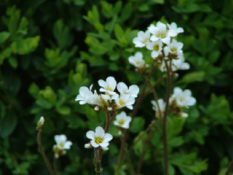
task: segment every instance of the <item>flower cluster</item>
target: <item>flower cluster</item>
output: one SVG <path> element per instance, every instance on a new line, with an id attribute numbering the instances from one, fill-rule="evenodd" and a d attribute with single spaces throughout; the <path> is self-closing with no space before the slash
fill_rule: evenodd
<path id="1" fill-rule="evenodd" d="M 110 77 L 107 77 L 106 81 L 102 80 L 99 80 L 98 83 L 100 87 L 99 92 L 102 94 L 98 94 L 96 90 L 95 89 L 93 93 L 92 90 L 92 86 L 91 84 L 90 88 L 84 87 L 79 88 L 79 93 L 76 98 L 75 101 L 79 101 L 81 105 L 85 104 L 89 104 L 95 107 L 95 110 L 103 109 L 107 111 L 113 111 L 126 107 L 132 110 L 134 106 L 131 106 L 135 103 L 135 99 L 139 93 L 139 89 L 137 85 L 132 85 L 128 87 L 125 83 L 121 82 L 117 83 L 114 77 L 108 76 Z M 118 89 L 118 93 L 114 90 Z"/>
<path id="2" fill-rule="evenodd" d="M 188 114 L 183 112 L 182 109 L 187 108 L 189 108 L 189 106 L 193 106 L 196 102 L 196 100 L 195 98 L 191 96 L 191 91 L 187 89 L 183 91 L 179 87 L 175 87 L 173 93 L 170 98 L 169 101 L 169 106 L 170 112 L 174 114 L 175 115 L 183 117 L 188 117 Z M 155 100 L 151 101 L 153 110 L 155 110 L 157 116 L 160 116 L 160 111 L 162 115 L 162 117 L 165 111 L 166 104 L 163 99 L 159 99 L 157 102 L 157 104 Z"/>
<path id="3" fill-rule="evenodd" d="M 183 70 L 189 69 L 189 64 L 185 62 L 182 49 L 183 45 L 183 43 L 177 41 L 175 38 L 178 34 L 184 32 L 183 28 L 177 27 L 176 23 L 167 24 L 167 25 L 161 22 L 157 22 L 157 24 L 156 25 L 152 24 L 148 27 L 147 31 L 143 32 L 144 31 L 139 31 L 137 35 L 133 40 L 135 47 L 141 47 L 139 48 L 145 47 L 149 50 L 151 51 L 151 57 L 157 61 L 160 66 L 160 70 L 162 71 L 166 71 L 166 65 L 165 61 L 167 60 L 171 60 L 171 67 L 172 71 Z M 137 69 L 141 69 L 146 68 L 145 61 L 143 60 L 143 56 L 141 52 L 137 52 L 134 56 L 130 56 L 129 59 L 130 64 L 134 65 Z"/>
<path id="4" fill-rule="evenodd" d="M 72 144 L 72 142 L 71 141 L 67 141 L 67 137 L 64 135 L 56 135 L 55 134 L 54 139 L 56 143 L 57 144 L 53 146 L 53 149 L 55 158 L 59 158 L 61 155 L 65 155 L 66 154 L 66 150 L 69 150 Z"/>

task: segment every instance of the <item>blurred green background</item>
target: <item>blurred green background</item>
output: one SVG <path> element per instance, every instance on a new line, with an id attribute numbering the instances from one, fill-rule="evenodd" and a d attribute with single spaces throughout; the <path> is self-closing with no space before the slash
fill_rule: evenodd
<path id="1" fill-rule="evenodd" d="M 35 129 L 37 121 L 41 116 L 45 116 L 45 126 L 43 130 L 42 142 L 50 160 L 53 159 L 52 147 L 54 143 L 54 135 L 65 134 L 73 143 L 71 150 L 64 156 L 59 159 L 58 166 L 60 174 L 65 175 L 81 174 L 86 175 L 95 174 L 92 161 L 93 151 L 82 148 L 88 140 L 84 135 L 89 129 L 93 129 L 98 125 L 104 125 L 105 116 L 104 112 L 96 112 L 87 105 L 81 106 L 74 100 L 81 86 L 88 86 L 93 83 L 95 88 L 99 79 L 104 79 L 108 76 L 114 76 L 118 82 L 122 81 L 129 85 L 136 84 L 141 87 L 144 81 L 142 77 L 135 72 L 133 66 L 129 65 L 128 58 L 137 51 L 148 53 L 142 49 L 135 48 L 132 40 L 140 29 L 145 31 L 150 24 L 159 20 L 170 23 L 175 21 L 179 27 L 183 27 L 185 32 L 179 35 L 178 40 L 184 43 L 184 52 L 186 60 L 191 64 L 191 70 L 179 72 L 179 77 L 172 82 L 173 86 L 190 89 L 197 100 L 197 105 L 188 110 L 189 115 L 187 119 L 171 116 L 168 121 L 169 157 L 170 161 L 169 170 L 169 175 L 223 175 L 233 156 L 233 115 L 232 111 L 233 75 L 233 32 L 233 0 L 216 1 L 210 0 L 148 0 L 108 1 L 88 0 L 0 0 L 0 7 L 0 151 L 0 175 L 20 174 L 47 175 L 49 174 L 37 149 L 36 137 L 37 133 Z M 162 175 L 162 146 L 161 131 L 159 130 L 154 134 L 149 147 L 144 146 L 142 141 L 138 143 L 131 155 L 136 164 L 142 151 L 146 151 L 141 173 L 145 175 L 155 174 Z M 150 101 L 152 100 L 151 95 L 146 97 L 132 126 L 129 140 L 130 144 L 150 122 L 154 117 Z M 103 156 L 104 175 L 113 174 L 120 145 L 116 130 L 112 126 L 111 133 L 115 136 L 108 151 Z M 157 89 L 160 98 L 164 98 L 165 80 Z M 120 175 L 130 174 L 128 164 L 126 163 L 121 167 Z M 153 77 L 154 82 L 161 74 L 158 70 Z M 130 116 L 130 111 L 126 111 Z"/>

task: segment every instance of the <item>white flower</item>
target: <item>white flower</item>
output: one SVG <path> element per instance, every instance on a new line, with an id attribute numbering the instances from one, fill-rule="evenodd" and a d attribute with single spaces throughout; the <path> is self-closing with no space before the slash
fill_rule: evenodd
<path id="1" fill-rule="evenodd" d="M 161 53 L 162 49 L 162 42 L 160 40 L 156 40 L 158 41 L 150 42 L 148 43 L 146 47 L 148 48 L 146 49 L 152 50 L 151 57 L 154 58 L 158 57 Z"/>
<path id="2" fill-rule="evenodd" d="M 125 94 L 129 94 L 131 98 L 132 97 L 137 97 L 138 93 L 139 93 L 139 89 L 137 85 L 132 85 L 128 88 L 126 84 L 122 82 L 119 82 L 117 85 L 117 90 L 119 91 L 121 95 Z"/>
<path id="3" fill-rule="evenodd" d="M 187 62 L 184 61 L 184 57 L 183 56 L 178 59 L 172 60 L 172 69 L 173 71 L 180 70 L 187 70 L 191 67 L 190 66 Z"/>
<path id="4" fill-rule="evenodd" d="M 112 95 L 116 94 L 114 91 L 116 87 L 117 82 L 116 81 L 114 77 L 108 76 L 110 77 L 107 77 L 106 81 L 102 80 L 99 80 L 98 83 L 101 88 L 100 87 L 100 92 L 104 92 L 108 94 Z"/>
<path id="5" fill-rule="evenodd" d="M 67 141 L 67 137 L 64 135 L 55 135 L 54 139 L 55 139 L 56 144 L 57 148 L 61 150 L 65 150 L 66 149 L 67 150 L 71 148 L 69 147 L 73 144 L 72 143 L 71 141 Z"/>
<path id="6" fill-rule="evenodd" d="M 183 91 L 178 87 L 174 88 L 174 91 L 172 96 L 171 97 L 171 101 L 175 101 L 178 106 L 180 107 L 184 107 L 189 108 L 187 107 L 192 106 L 196 103 L 196 99 L 191 96 L 191 91 L 187 89 Z"/>
<path id="7" fill-rule="evenodd" d="M 127 108 L 132 110 L 133 108 L 133 106 L 131 106 L 135 103 L 135 99 L 134 97 L 130 97 L 130 95 L 128 94 L 125 94 L 121 95 L 120 96 L 118 95 L 114 97 L 115 101 L 117 105 L 118 110 L 119 109 L 123 107 L 127 107 Z"/>
<path id="8" fill-rule="evenodd" d="M 43 116 L 42 115 L 37 123 L 37 127 L 42 127 L 44 125 L 44 121 L 45 121 Z"/>
<path id="9" fill-rule="evenodd" d="M 166 104 L 163 99 L 159 99 L 157 102 L 157 104 L 155 100 L 153 100 L 151 101 L 152 105 L 152 109 L 156 111 L 156 115 L 162 117 L 164 113 L 165 112 Z M 162 116 L 160 116 L 161 114 Z"/>
<path id="10" fill-rule="evenodd" d="M 137 35 L 138 36 L 133 39 L 133 43 L 135 44 L 135 47 L 144 47 L 150 39 L 150 32 L 149 31 L 143 32 L 144 31 L 139 31 Z"/>
<path id="11" fill-rule="evenodd" d="M 186 70 L 190 68 L 190 65 L 186 62 L 184 62 L 184 59 L 182 55 L 179 59 L 172 59 L 172 67 L 171 65 L 172 71 L 182 70 Z M 166 71 L 166 68 L 165 61 L 162 61 L 161 66 L 160 64 L 160 69 L 162 72 Z"/>
<path id="12" fill-rule="evenodd" d="M 129 63 L 133 65 L 138 68 L 140 68 L 144 67 L 145 63 L 144 59 L 143 61 L 143 56 L 141 52 L 135 52 L 137 53 L 133 56 L 130 56 L 129 59 Z"/>
<path id="13" fill-rule="evenodd" d="M 179 42 L 176 41 L 178 40 L 173 39 L 171 43 L 168 43 L 166 47 L 164 47 L 164 52 L 166 57 L 167 55 L 168 57 L 169 53 L 179 55 L 177 56 L 183 55 L 182 46 L 183 48 L 183 43 Z"/>
<path id="14" fill-rule="evenodd" d="M 169 25 L 168 23 L 167 25 L 169 29 L 168 34 L 169 32 L 169 36 L 174 37 L 178 35 L 179 33 L 183 33 L 184 32 L 183 28 L 179 27 L 180 28 L 177 28 L 177 24 L 174 22 L 173 22 Z"/>
<path id="15" fill-rule="evenodd" d="M 168 31 L 166 25 L 160 22 L 157 22 L 156 26 L 153 25 L 153 24 L 149 26 L 148 30 L 149 30 L 152 35 L 150 39 L 152 40 L 150 41 L 154 41 L 161 40 L 163 43 L 168 44 L 170 41 L 170 37 L 168 33 Z"/>
<path id="16" fill-rule="evenodd" d="M 92 84 L 88 90 L 88 88 L 83 86 L 79 89 L 79 93 L 76 98 L 75 101 L 81 101 L 78 103 L 82 105 L 87 103 L 90 104 L 93 96 L 93 94 L 91 90 L 92 88 Z"/>
<path id="17" fill-rule="evenodd" d="M 91 143 L 90 141 L 92 147 L 96 148 L 98 147 L 102 147 L 103 149 L 107 149 L 108 145 L 109 145 L 109 141 L 113 139 L 113 136 L 111 134 L 107 133 L 105 133 L 104 129 L 102 127 L 98 126 L 95 130 L 95 132 L 93 131 L 89 131 L 86 133 L 86 137 L 90 139 L 91 139 Z"/>
<path id="18" fill-rule="evenodd" d="M 131 121 L 131 117 L 126 115 L 126 114 L 123 110 L 120 114 L 116 115 L 116 120 L 114 121 L 114 125 L 127 129 L 129 128 L 129 124 Z"/>

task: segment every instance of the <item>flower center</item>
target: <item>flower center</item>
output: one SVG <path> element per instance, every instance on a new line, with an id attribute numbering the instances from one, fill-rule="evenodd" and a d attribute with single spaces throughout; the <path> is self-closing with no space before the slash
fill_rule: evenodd
<path id="1" fill-rule="evenodd" d="M 119 101 L 119 102 L 121 106 L 125 105 L 125 102 L 122 100 Z"/>
<path id="2" fill-rule="evenodd" d="M 157 44 L 155 45 L 154 46 L 154 50 L 158 51 L 159 49 L 159 45 Z"/>
<path id="3" fill-rule="evenodd" d="M 147 37 L 143 42 L 144 44 L 148 42 L 149 39 Z"/>
<path id="4" fill-rule="evenodd" d="M 59 145 L 62 149 L 64 147 L 64 143 L 60 142 L 62 143 L 59 143 Z"/>
<path id="5" fill-rule="evenodd" d="M 121 125 L 123 125 L 125 121 L 124 120 L 120 120 L 117 122 Z"/>
<path id="6" fill-rule="evenodd" d="M 172 53 L 173 52 L 176 52 L 177 50 L 177 49 L 173 47 L 174 48 L 171 48 Z"/>
<path id="7" fill-rule="evenodd" d="M 95 141 L 98 145 L 99 144 L 103 142 L 103 138 L 101 137 L 95 137 Z"/>
<path id="8" fill-rule="evenodd" d="M 140 63 L 140 61 L 136 61 L 136 65 L 139 65 Z"/>
<path id="9" fill-rule="evenodd" d="M 110 85 L 108 88 L 109 91 L 113 91 L 112 87 Z"/>
<path id="10" fill-rule="evenodd" d="M 181 97 L 180 98 L 180 102 L 186 101 L 185 100 L 185 98 Z"/>

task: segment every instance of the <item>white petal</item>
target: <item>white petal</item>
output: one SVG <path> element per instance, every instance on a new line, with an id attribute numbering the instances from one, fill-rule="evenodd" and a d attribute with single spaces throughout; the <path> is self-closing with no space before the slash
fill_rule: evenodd
<path id="1" fill-rule="evenodd" d="M 103 142 L 99 144 L 101 147 L 106 147 L 110 144 L 107 142 Z"/>
<path id="2" fill-rule="evenodd" d="M 66 143 L 65 141 L 64 149 L 70 149 L 70 148 L 72 144 L 72 142 L 71 141 L 67 141 Z"/>
<path id="3" fill-rule="evenodd" d="M 95 131 L 95 136 L 103 137 L 105 133 L 104 129 L 102 127 L 98 126 Z"/>
<path id="4" fill-rule="evenodd" d="M 98 145 L 94 140 L 90 140 L 92 141 L 90 142 L 93 147 L 95 148 L 99 147 L 99 143 Z"/>
<path id="5" fill-rule="evenodd" d="M 94 139 L 94 135 L 95 135 L 94 131 L 89 131 L 86 133 L 86 137 L 90 139 Z"/>
<path id="6" fill-rule="evenodd" d="M 104 142 L 108 142 L 113 139 L 113 136 L 111 134 L 107 133 L 104 135 L 103 143 Z"/>

